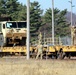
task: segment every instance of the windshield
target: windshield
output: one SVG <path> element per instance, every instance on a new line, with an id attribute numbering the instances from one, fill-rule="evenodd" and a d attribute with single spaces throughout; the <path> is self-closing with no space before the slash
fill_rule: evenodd
<path id="1" fill-rule="evenodd" d="M 16 22 L 7 22 L 6 25 L 7 28 L 17 28 Z"/>
<path id="2" fill-rule="evenodd" d="M 26 22 L 18 22 L 17 25 L 18 23 L 18 28 L 26 28 Z"/>
<path id="3" fill-rule="evenodd" d="M 26 22 L 7 22 L 6 24 L 6 28 L 26 28 Z"/>

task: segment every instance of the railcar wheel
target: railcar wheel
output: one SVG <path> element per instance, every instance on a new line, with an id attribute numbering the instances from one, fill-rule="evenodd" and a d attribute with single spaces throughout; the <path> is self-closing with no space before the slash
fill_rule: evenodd
<path id="1" fill-rule="evenodd" d="M 72 58 L 71 57 L 71 54 L 70 53 L 67 55 L 68 59 Z"/>
<path id="2" fill-rule="evenodd" d="M 63 52 L 62 48 L 61 48 L 57 55 L 58 57 L 58 59 L 64 59 L 65 55 L 66 56 L 65 52 Z"/>

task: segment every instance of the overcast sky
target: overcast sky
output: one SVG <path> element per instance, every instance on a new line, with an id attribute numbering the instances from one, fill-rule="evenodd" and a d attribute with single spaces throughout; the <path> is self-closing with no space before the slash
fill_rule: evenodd
<path id="1" fill-rule="evenodd" d="M 71 0 L 54 0 L 54 8 L 57 8 L 61 10 L 68 9 L 66 10 L 71 11 L 71 3 L 68 2 Z M 47 10 L 45 9 L 51 8 L 52 4 L 51 6 L 52 3 L 52 0 L 30 0 L 30 2 L 37 1 L 38 1 L 41 6 L 41 10 L 42 8 L 45 12 Z M 76 0 L 72 0 L 72 3 L 75 7 L 73 7 L 73 12 L 76 14 Z M 26 1 L 28 0 L 17 0 L 21 3 L 26 4 Z"/>

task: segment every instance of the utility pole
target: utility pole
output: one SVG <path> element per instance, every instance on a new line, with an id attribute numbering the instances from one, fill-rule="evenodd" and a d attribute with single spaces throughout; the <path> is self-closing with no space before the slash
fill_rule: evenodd
<path id="1" fill-rule="evenodd" d="M 54 46 L 54 0 L 52 0 L 52 43 Z"/>
<path id="2" fill-rule="evenodd" d="M 27 47 L 27 60 L 29 60 L 30 56 L 29 52 L 30 48 L 30 0 L 27 0 L 27 43 L 26 41 L 27 45 L 26 43 Z"/>
<path id="3" fill-rule="evenodd" d="M 72 25 L 72 1 L 73 0 L 69 1 L 71 5 L 71 27 Z"/>
<path id="4" fill-rule="evenodd" d="M 73 0 L 69 1 L 71 5 L 71 28 L 73 23 L 72 22 L 72 7 L 75 7 L 72 5 L 72 1 Z M 71 31 L 71 45 L 73 45 L 73 40 L 72 35 L 73 37 L 72 33 L 72 29 Z"/>

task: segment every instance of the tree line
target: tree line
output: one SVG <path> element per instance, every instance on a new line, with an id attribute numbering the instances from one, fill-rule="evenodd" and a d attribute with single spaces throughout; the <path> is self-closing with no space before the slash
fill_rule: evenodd
<path id="1" fill-rule="evenodd" d="M 32 39 L 32 40 L 36 40 L 32 37 L 37 37 L 37 36 L 40 30 L 41 31 L 43 35 L 45 32 L 46 37 L 51 37 L 51 32 L 52 34 L 51 30 L 52 32 L 52 9 L 50 8 L 47 9 L 43 15 L 43 11 L 40 7 L 40 6 L 39 2 L 36 1 L 32 2 L 30 4 L 30 31 Z M 26 5 L 21 4 L 23 3 L 18 2 L 18 0 L 0 0 L 0 17 L 5 17 L 3 16 L 11 17 L 11 20 L 14 21 L 26 21 L 26 20 L 27 16 L 26 18 L 27 13 L 25 12 L 27 12 Z M 61 11 L 62 10 L 60 10 L 57 8 L 55 8 L 54 11 L 54 16 L 55 28 L 55 32 L 54 30 L 55 34 L 55 37 L 63 36 L 70 35 L 70 28 L 69 30 L 70 26 L 68 25 L 71 25 L 67 22 L 66 17 L 67 16 L 65 16 L 67 12 L 67 10 L 66 9 Z"/>

